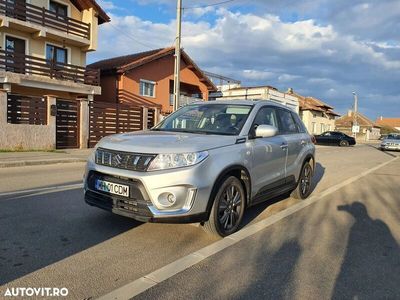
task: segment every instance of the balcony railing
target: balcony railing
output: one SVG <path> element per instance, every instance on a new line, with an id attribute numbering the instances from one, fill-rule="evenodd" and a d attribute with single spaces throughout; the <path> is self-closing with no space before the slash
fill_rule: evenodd
<path id="1" fill-rule="evenodd" d="M 62 31 L 66 33 L 90 40 L 90 24 L 85 23 L 68 17 L 59 15 L 47 9 L 27 3 L 22 3 L 17 1 L 13 2 L 10 2 L 6 0 L 0 0 L 0 14 L 23 21 L 27 21 L 41 25 L 50 28 Z"/>
<path id="2" fill-rule="evenodd" d="M 14 53 L 8 51 L 0 50 L 0 70 L 7 71 L 15 73 L 31 75 L 38 75 L 60 80 L 73 81 L 73 82 L 97 86 L 100 86 L 100 71 L 97 69 L 89 69 L 79 66 L 68 64 L 60 63 L 32 56 Z"/>

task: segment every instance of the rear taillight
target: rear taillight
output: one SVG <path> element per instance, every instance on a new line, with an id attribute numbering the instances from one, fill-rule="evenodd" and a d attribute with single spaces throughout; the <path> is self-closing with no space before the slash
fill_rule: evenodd
<path id="1" fill-rule="evenodd" d="M 316 144 L 316 139 L 314 135 L 309 135 L 311 136 L 311 140 L 313 144 Z"/>

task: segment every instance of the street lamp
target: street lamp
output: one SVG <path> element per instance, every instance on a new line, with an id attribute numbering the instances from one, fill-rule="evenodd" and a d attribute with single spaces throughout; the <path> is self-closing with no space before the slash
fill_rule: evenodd
<path id="1" fill-rule="evenodd" d="M 352 93 L 354 97 L 354 105 L 353 120 L 353 124 L 352 131 L 354 135 L 355 139 L 357 135 L 357 132 L 359 132 L 359 129 L 357 121 L 357 117 L 358 103 L 358 98 L 357 93 L 353 91 Z"/>

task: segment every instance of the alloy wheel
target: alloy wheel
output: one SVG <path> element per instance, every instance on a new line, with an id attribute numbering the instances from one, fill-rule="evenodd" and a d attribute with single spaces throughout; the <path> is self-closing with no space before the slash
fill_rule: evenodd
<path id="1" fill-rule="evenodd" d="M 300 183 L 300 188 L 302 195 L 307 195 L 309 192 L 311 188 L 311 184 L 312 170 L 310 165 L 308 164 L 307 163 L 304 167 L 301 178 Z"/>
<path id="2" fill-rule="evenodd" d="M 218 215 L 218 219 L 221 226 L 225 231 L 229 231 L 233 228 L 237 226 L 237 224 L 240 220 L 241 211 L 243 208 L 243 201 L 240 190 L 236 185 L 232 184 L 227 186 L 221 195 L 219 200 Z"/>

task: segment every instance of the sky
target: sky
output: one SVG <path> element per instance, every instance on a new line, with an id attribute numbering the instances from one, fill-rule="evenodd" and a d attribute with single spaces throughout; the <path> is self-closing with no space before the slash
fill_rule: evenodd
<path id="1" fill-rule="evenodd" d="M 292 88 L 301 95 L 315 97 L 335 107 L 335 111 L 344 114 L 353 106 L 353 90 L 357 93 L 359 100 L 359 111 L 374 120 L 379 116 L 400 118 L 400 0 L 235 0 L 224 3 L 220 0 L 183 0 L 182 47 L 202 69 L 240 80 L 244 86 L 271 85 L 282 91 Z M 176 0 L 98 0 L 100 4 L 111 17 L 111 22 L 100 26 L 98 51 L 89 54 L 88 63 L 102 59 L 160 48 L 174 46 L 176 30 Z"/>

